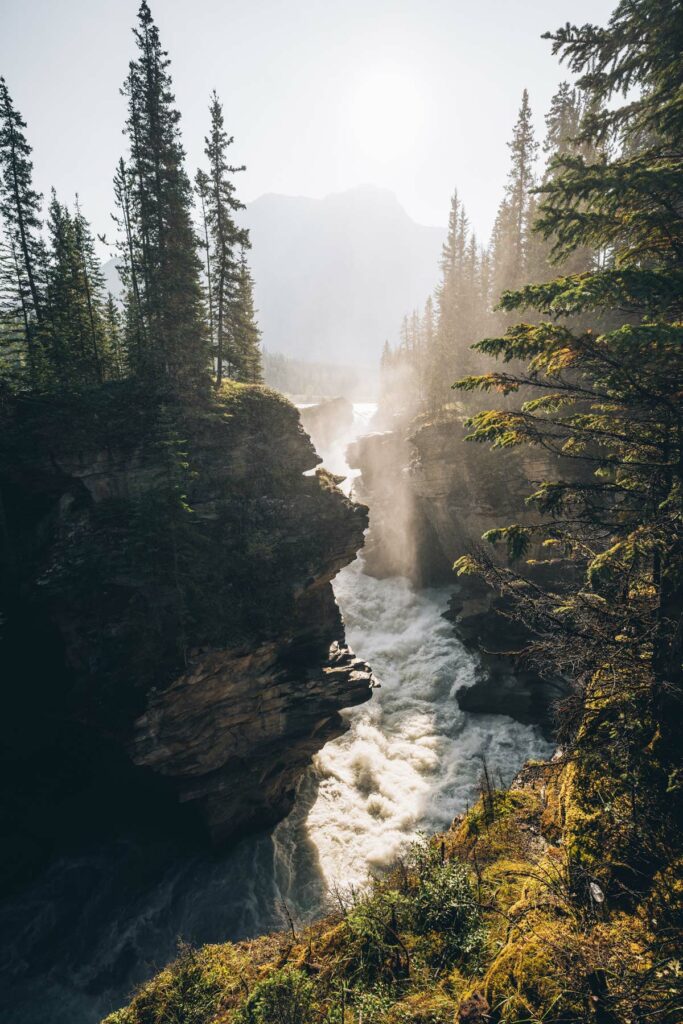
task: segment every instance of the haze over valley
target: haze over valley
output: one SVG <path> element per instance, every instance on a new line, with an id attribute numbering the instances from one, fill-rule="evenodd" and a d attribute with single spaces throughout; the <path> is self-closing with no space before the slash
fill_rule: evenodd
<path id="1" fill-rule="evenodd" d="M 360 366 L 374 374 L 385 341 L 397 339 L 406 310 L 422 305 L 432 289 L 445 229 L 414 223 L 391 191 L 368 184 L 319 199 L 269 194 L 252 201 L 238 218 L 250 231 L 252 243 L 251 262 L 259 324 L 268 351 L 304 361 Z M 110 288 L 119 294 L 120 284 L 113 259 L 104 266 Z"/>
<path id="2" fill-rule="evenodd" d="M 293 0 L 35 1 L 3 5 L 0 46 L 0 1016 L 10 1024 L 671 1024 L 683 1020 L 680 741 L 683 725 L 683 0 L 481 0 Z"/>

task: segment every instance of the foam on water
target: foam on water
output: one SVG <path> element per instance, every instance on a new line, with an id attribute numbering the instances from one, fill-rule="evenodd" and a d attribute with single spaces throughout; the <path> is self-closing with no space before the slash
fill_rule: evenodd
<path id="1" fill-rule="evenodd" d="M 484 756 L 493 775 L 508 782 L 525 759 L 548 753 L 548 747 L 536 730 L 499 716 L 467 714 L 459 709 L 454 691 L 475 681 L 476 661 L 454 637 L 452 625 L 442 618 L 449 595 L 448 590 L 414 591 L 404 579 L 376 580 L 364 574 L 358 562 L 339 576 L 335 590 L 347 624 L 347 637 L 355 652 L 371 664 L 382 684 L 370 703 L 348 712 L 351 730 L 317 754 L 318 796 L 308 816 L 308 832 L 318 850 L 321 868 L 327 882 L 359 883 L 370 869 L 388 865 L 417 830 L 435 830 L 446 826 L 475 796 Z"/>

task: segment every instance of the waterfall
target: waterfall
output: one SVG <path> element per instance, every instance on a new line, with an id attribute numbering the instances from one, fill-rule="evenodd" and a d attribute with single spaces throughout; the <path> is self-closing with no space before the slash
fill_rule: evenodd
<path id="1" fill-rule="evenodd" d="M 404 578 L 376 579 L 364 574 L 362 556 L 340 572 L 333 585 L 344 618 L 348 641 L 357 655 L 370 663 L 381 684 L 370 702 L 345 712 L 350 726 L 348 733 L 327 744 L 315 758 L 309 777 L 302 788 L 309 808 L 305 820 L 296 812 L 273 833 L 279 859 L 287 865 L 280 875 L 287 887 L 282 894 L 305 918 L 315 911 L 308 877 L 296 864 L 298 843 L 304 843 L 309 864 L 313 853 L 325 888 L 362 884 L 368 873 L 388 866 L 418 832 L 442 829 L 476 797 L 484 757 L 493 778 L 507 784 L 526 759 L 548 756 L 552 749 L 536 729 L 497 715 L 475 715 L 459 710 L 454 691 L 475 681 L 478 657 L 464 648 L 443 616 L 451 591 L 446 587 L 416 591 Z M 343 460 L 347 444 L 366 431 L 376 408 L 368 403 L 354 406 L 354 429 L 321 454 L 326 468 L 347 475 L 346 490 L 352 488 L 353 476 Z"/>

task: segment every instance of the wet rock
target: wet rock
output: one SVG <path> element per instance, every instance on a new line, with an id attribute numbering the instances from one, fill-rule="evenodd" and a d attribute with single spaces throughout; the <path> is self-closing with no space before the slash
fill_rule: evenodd
<path id="1" fill-rule="evenodd" d="M 527 629 L 510 615 L 511 607 L 477 576 L 455 578 L 452 567 L 456 558 L 477 548 L 485 531 L 508 522 L 534 519 L 524 501 L 534 483 L 550 473 L 549 461 L 533 452 L 515 452 L 505 459 L 479 445 L 466 443 L 462 417 L 434 422 L 397 424 L 395 429 L 362 437 L 349 448 L 348 462 L 362 471 L 355 493 L 371 507 L 371 524 L 363 555 L 366 571 L 375 576 L 405 575 L 418 585 L 453 583 L 454 593 L 447 615 L 462 640 L 481 654 L 482 671 L 476 685 L 457 691 L 458 705 L 466 711 L 505 714 L 525 724 L 540 724 L 547 735 L 551 735 L 554 704 L 563 691 L 561 680 L 545 680 L 518 656 L 531 638 Z M 534 568 L 535 579 L 553 582 L 553 566 Z M 504 549 L 487 547 L 487 554 L 501 565 L 507 562 Z"/>
<path id="2" fill-rule="evenodd" d="M 370 668 L 342 642 L 334 640 L 322 658 L 317 641 L 331 630 L 342 634 L 337 611 L 328 583 L 324 593 L 309 601 L 306 627 L 286 640 L 271 641 L 247 650 L 221 650 L 205 653 L 194 666 L 163 692 L 151 695 L 146 712 L 135 721 L 129 749 L 133 762 L 174 780 L 182 802 L 195 801 L 214 839 L 221 842 L 238 832 L 277 822 L 291 810 L 300 777 L 314 755 L 327 741 L 342 734 L 348 727 L 338 710 L 369 700 L 373 680 Z M 315 641 L 309 636 L 314 617 L 318 618 Z"/>
<path id="3" fill-rule="evenodd" d="M 319 447 L 323 449 L 330 448 L 337 438 L 342 437 L 347 434 L 353 423 L 353 404 L 344 397 L 337 397 L 322 401 L 316 404 L 304 406 L 300 408 L 301 423 L 308 434 L 312 436 Z"/>
<path id="4" fill-rule="evenodd" d="M 451 578 L 450 565 L 446 560 L 432 525 L 418 501 L 408 469 L 412 450 L 404 431 L 389 430 L 364 435 L 348 447 L 346 457 L 350 468 L 361 470 L 361 474 L 354 486 L 354 495 L 362 501 L 372 505 L 371 527 L 366 538 L 363 556 L 365 572 L 378 578 L 400 575 L 407 577 L 417 585 L 441 582 Z"/>
<path id="5" fill-rule="evenodd" d="M 190 466 L 182 485 L 191 513 L 178 525 L 176 504 L 158 496 L 169 481 L 168 447 L 155 441 L 156 413 L 113 387 L 93 410 L 87 397 L 63 408 L 20 405 L 11 411 L 0 448 L 0 482 L 12 567 L 0 593 L 9 626 L 0 636 L 2 666 L 10 685 L 4 711 L 9 742 L 0 793 L 22 793 L 11 805 L 10 831 L 16 848 L 36 833 L 43 849 L 52 850 L 56 832 L 71 834 L 73 822 L 104 818 L 110 830 L 134 801 L 142 817 L 146 801 L 189 824 L 183 808 L 191 807 L 215 840 L 274 823 L 290 810 L 298 782 L 314 753 L 346 727 L 339 711 L 371 697 L 371 672 L 348 648 L 330 580 L 357 555 L 367 524 L 367 509 L 345 497 L 329 480 L 309 474 L 321 462 L 291 403 L 265 388 L 237 386 L 220 399 L 174 409 L 173 429 Z"/>

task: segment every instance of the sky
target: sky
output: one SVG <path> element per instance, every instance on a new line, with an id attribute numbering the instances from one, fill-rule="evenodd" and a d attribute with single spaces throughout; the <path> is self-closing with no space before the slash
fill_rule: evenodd
<path id="1" fill-rule="evenodd" d="M 559 81 L 568 77 L 540 34 L 567 22 L 607 22 L 614 0 L 238 0 L 151 0 L 150 6 L 172 61 L 172 73 L 191 172 L 202 162 L 210 91 L 215 88 L 224 102 L 227 129 L 234 135 L 233 162 L 248 164 L 238 183 L 244 201 L 269 192 L 319 197 L 367 182 L 391 189 L 413 219 L 425 224 L 444 225 L 451 193 L 457 187 L 480 239 L 488 238 L 508 167 L 508 141 L 524 87 L 528 88 L 539 136 L 543 133 L 543 114 Z M 78 192 L 85 212 L 98 232 L 111 233 L 113 167 L 126 147 L 121 132 L 126 111 L 119 90 L 134 50 L 132 31 L 138 0 L 0 0 L 0 66 L 16 105 L 28 123 L 29 140 L 33 146 L 36 184 L 45 194 L 53 184 L 63 200 Z"/>

